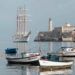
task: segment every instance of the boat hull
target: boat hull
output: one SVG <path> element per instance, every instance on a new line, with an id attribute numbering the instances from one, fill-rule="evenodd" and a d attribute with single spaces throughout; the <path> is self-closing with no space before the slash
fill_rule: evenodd
<path id="1" fill-rule="evenodd" d="M 38 60 L 34 61 L 27 62 L 17 61 L 9 61 L 8 59 L 8 64 L 26 64 L 38 66 L 39 64 Z"/>
<path id="2" fill-rule="evenodd" d="M 73 53 L 71 53 L 67 52 L 69 53 L 64 53 L 60 54 L 59 52 L 58 56 L 67 57 L 75 57 L 75 52 Z"/>
<path id="3" fill-rule="evenodd" d="M 29 40 L 29 38 L 27 37 L 22 37 L 24 38 L 19 38 L 14 40 L 14 42 L 28 42 Z"/>
<path id="4" fill-rule="evenodd" d="M 16 35 L 14 39 L 14 42 L 28 42 L 30 37 L 31 32 L 29 32 L 25 35 Z"/>
<path id="5" fill-rule="evenodd" d="M 37 57 L 20 57 L 22 58 L 14 57 L 8 57 L 6 58 L 8 62 L 8 63 L 13 64 L 28 64 L 35 65 L 39 65 L 39 61 L 38 61 L 40 58 L 40 56 L 35 56 Z"/>
<path id="6" fill-rule="evenodd" d="M 61 62 L 51 61 L 43 60 L 39 60 L 40 67 L 44 68 L 48 68 L 46 69 L 50 68 L 54 69 L 53 68 L 55 69 L 56 68 L 68 68 L 72 66 L 73 62 L 72 61 L 66 62 Z"/>

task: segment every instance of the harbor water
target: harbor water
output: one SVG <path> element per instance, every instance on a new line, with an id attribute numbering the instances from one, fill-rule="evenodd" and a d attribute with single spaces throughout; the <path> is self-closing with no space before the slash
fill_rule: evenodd
<path id="1" fill-rule="evenodd" d="M 12 64 L 12 65 L 7 63 L 6 59 L 5 58 L 4 52 L 2 50 L 2 54 L 0 51 L 1 55 L 0 53 L 0 75 L 75 75 L 75 63 L 73 64 L 71 68 L 67 69 L 56 70 L 52 71 L 46 71 L 42 72 L 40 71 L 40 67 L 38 66 L 22 65 L 18 64 L 20 65 L 14 64 L 16 65 Z M 60 49 L 60 47 L 64 46 L 71 47 L 75 47 L 75 43 L 73 42 L 30 42 L 26 43 L 18 43 L 14 45 L 20 49 L 18 50 L 22 50 L 20 51 L 24 50 L 28 52 L 39 52 L 43 55 L 46 55 L 46 53 L 51 52 L 59 51 Z M 75 61 L 75 60 L 74 56 L 72 59 Z"/>
<path id="2" fill-rule="evenodd" d="M 45 55 L 49 52 L 54 52 L 59 51 L 62 46 L 69 47 L 75 47 L 75 42 L 35 42 L 33 41 L 37 35 L 38 33 L 43 31 L 45 32 L 49 30 L 49 31 L 52 30 L 51 31 L 56 27 L 57 30 L 57 26 L 60 31 L 60 27 L 64 26 L 66 23 L 67 22 L 71 23 L 68 25 L 70 26 L 70 24 L 73 25 L 75 26 L 75 0 L 0 0 L 0 31 L 0 75 L 75 75 L 75 57 L 71 57 L 70 59 L 72 59 L 74 63 L 71 68 L 67 69 L 56 70 L 52 71 L 45 71 L 43 72 L 41 71 L 39 66 L 22 65 L 15 64 L 8 64 L 5 55 L 5 49 L 8 48 L 17 48 L 20 50 L 17 52 L 24 52 L 22 51 L 31 52 L 37 52 L 41 54 L 41 55 Z M 12 42 L 14 37 L 16 33 L 15 32 L 19 30 L 20 29 L 20 30 L 23 35 L 23 30 L 28 32 L 31 31 L 30 39 L 28 43 L 14 43 Z M 23 17 L 22 19 L 22 17 L 23 15 L 20 15 L 21 17 L 18 17 L 17 8 L 19 8 L 20 7 L 25 7 L 26 9 L 25 13 L 26 15 L 26 16 L 24 15 L 26 17 L 26 19 Z M 50 21 L 51 29 L 49 28 L 49 18 L 53 19 Z M 26 27 L 24 29 L 24 27 L 23 22 L 26 23 Z M 20 22 L 19 26 L 17 25 L 18 21 L 18 18 Z M 22 27 L 21 29 L 19 28 L 16 31 L 16 27 Z M 75 33 L 75 29 L 71 30 Z M 23 19 L 24 18 L 26 21 L 23 21 Z M 68 59 L 70 58 L 66 58 L 64 59 Z M 21 25 L 22 23 L 22 26 Z"/>

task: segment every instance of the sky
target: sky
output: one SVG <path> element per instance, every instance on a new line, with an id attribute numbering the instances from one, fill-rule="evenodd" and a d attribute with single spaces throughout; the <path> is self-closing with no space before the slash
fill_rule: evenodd
<path id="1" fill-rule="evenodd" d="M 12 43 L 11 39 L 14 34 L 15 34 L 16 28 L 16 20 L 17 8 L 21 6 L 23 7 L 24 6 L 28 9 L 27 12 L 29 15 L 29 17 L 28 18 L 32 21 L 29 21 L 28 25 L 29 29 L 32 31 L 32 35 L 33 37 L 34 35 L 33 40 L 34 38 L 40 30 L 41 31 L 47 31 L 48 29 L 48 19 L 51 18 L 53 22 L 53 27 L 61 26 L 65 23 L 67 22 L 68 23 L 72 23 L 70 24 L 75 25 L 75 0 L 0 0 L 0 49 L 3 48 L 8 47 L 6 46 L 11 46 L 11 41 Z"/>

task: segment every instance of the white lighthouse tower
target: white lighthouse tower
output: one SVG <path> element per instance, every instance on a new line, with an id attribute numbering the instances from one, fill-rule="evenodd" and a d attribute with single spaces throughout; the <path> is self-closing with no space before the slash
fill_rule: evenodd
<path id="1" fill-rule="evenodd" d="M 49 24 L 48 31 L 52 31 L 53 30 L 52 25 L 52 21 L 50 17 L 49 19 Z"/>

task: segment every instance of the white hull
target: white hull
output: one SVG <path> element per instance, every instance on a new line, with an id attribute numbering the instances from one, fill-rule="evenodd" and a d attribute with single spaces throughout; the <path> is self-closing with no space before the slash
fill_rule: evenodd
<path id="1" fill-rule="evenodd" d="M 22 38 L 18 38 L 13 41 L 15 42 L 27 42 L 28 41 L 28 37 L 24 37 Z"/>
<path id="2" fill-rule="evenodd" d="M 65 57 L 67 56 L 70 57 L 74 57 L 75 56 L 75 52 L 66 52 L 68 53 L 63 53 L 62 56 L 66 56 Z"/>
<path id="3" fill-rule="evenodd" d="M 72 62 L 59 62 L 51 61 L 43 60 L 39 60 L 40 66 L 45 67 L 68 67 L 72 65 L 74 63 Z"/>
<path id="4" fill-rule="evenodd" d="M 36 61 L 40 59 L 40 57 L 36 57 L 38 58 L 8 58 L 6 59 L 10 62 L 29 62 Z"/>

